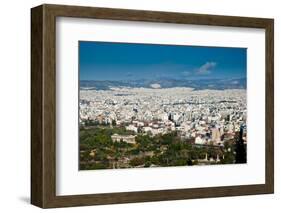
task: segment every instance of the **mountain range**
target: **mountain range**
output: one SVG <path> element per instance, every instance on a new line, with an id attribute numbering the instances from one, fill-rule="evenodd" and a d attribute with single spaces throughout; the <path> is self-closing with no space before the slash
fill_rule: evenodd
<path id="1" fill-rule="evenodd" d="M 113 87 L 124 87 L 141 88 L 139 87 L 148 88 L 166 88 L 181 87 L 185 87 L 194 88 L 195 90 L 212 89 L 216 90 L 233 89 L 246 89 L 247 80 L 246 78 L 218 79 L 198 79 L 194 80 L 178 79 L 174 79 L 162 78 L 164 79 L 150 80 L 146 79 L 130 80 L 124 80 L 114 81 L 106 80 L 102 81 L 92 80 L 80 80 L 80 89 L 85 90 L 109 90 Z"/>

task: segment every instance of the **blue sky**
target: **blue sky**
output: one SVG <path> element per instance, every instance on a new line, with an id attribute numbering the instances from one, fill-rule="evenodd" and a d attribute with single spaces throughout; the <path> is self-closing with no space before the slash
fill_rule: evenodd
<path id="1" fill-rule="evenodd" d="M 148 79 L 152 80 L 164 78 L 181 79 L 191 80 L 194 79 L 214 79 L 237 78 L 246 78 L 246 63 L 247 52 L 246 48 L 205 47 L 195 46 L 164 45 L 150 44 L 116 43 L 106 42 L 79 41 L 79 64 L 80 80 L 127 80 Z"/>

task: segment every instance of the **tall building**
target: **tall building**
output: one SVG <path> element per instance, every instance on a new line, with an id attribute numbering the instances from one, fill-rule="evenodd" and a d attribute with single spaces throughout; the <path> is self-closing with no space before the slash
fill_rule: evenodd
<path id="1" fill-rule="evenodd" d="M 213 128 L 212 131 L 212 143 L 213 141 L 216 145 L 217 144 L 221 142 L 221 134 L 219 129 L 217 128 Z"/>

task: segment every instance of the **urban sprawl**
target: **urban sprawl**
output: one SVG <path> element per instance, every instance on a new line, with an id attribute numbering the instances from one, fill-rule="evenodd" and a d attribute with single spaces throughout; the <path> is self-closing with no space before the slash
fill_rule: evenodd
<path id="1" fill-rule="evenodd" d="M 200 165 L 242 163 L 246 163 L 246 119 L 247 115 L 246 102 L 246 89 L 208 90 L 196 90 L 184 87 L 163 88 L 159 85 L 152 85 L 153 88 L 112 88 L 108 90 L 80 89 L 79 111 L 80 133 L 80 169 L 95 169 L 118 168 L 172 166 L 187 165 Z"/>

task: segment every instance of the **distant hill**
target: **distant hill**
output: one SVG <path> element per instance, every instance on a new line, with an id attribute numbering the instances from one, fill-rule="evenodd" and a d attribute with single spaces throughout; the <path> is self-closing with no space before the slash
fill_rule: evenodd
<path id="1" fill-rule="evenodd" d="M 246 89 L 247 82 L 246 78 L 238 78 L 236 79 L 210 79 L 192 80 L 170 79 L 165 79 L 149 80 L 145 79 L 135 80 L 111 81 L 81 80 L 80 83 L 80 89 L 85 90 L 92 90 L 90 89 L 99 90 L 108 90 L 112 87 L 128 87 L 137 88 L 141 87 L 148 88 L 163 88 L 184 87 L 188 87 L 196 89 L 194 90 L 212 89 L 216 90 L 235 89 Z"/>

